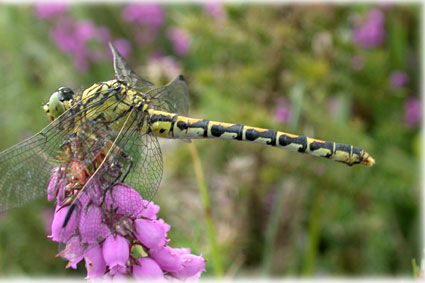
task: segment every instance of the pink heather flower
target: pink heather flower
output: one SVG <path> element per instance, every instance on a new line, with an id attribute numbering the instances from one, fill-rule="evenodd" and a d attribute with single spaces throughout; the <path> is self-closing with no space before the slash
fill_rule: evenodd
<path id="1" fill-rule="evenodd" d="M 136 232 L 136 237 L 145 247 L 153 249 L 157 249 L 165 246 L 166 242 L 166 228 L 164 224 L 156 220 L 140 219 L 135 220 Z"/>
<path id="2" fill-rule="evenodd" d="M 415 97 L 410 97 L 405 100 L 404 109 L 404 120 L 407 126 L 411 128 L 416 127 L 421 121 L 422 114 L 421 103 L 419 99 Z"/>
<path id="3" fill-rule="evenodd" d="M 177 27 L 170 27 L 169 29 L 168 27 L 166 34 L 167 34 L 167 38 L 173 43 L 173 48 L 175 53 L 181 56 L 182 56 L 186 55 L 189 51 L 190 47 L 190 42 L 191 38 L 189 33 L 187 31 Z"/>
<path id="4" fill-rule="evenodd" d="M 409 77 L 408 76 L 405 72 L 401 71 L 395 71 L 391 73 L 390 78 L 390 83 L 393 88 L 397 89 L 401 88 L 406 85 L 409 81 Z"/>
<path id="5" fill-rule="evenodd" d="M 35 9 L 35 16 L 39 19 L 49 19 L 53 17 L 62 15 L 64 13 L 68 10 L 68 4 L 66 3 L 59 2 L 57 3 L 39 3 L 35 4 L 34 11 Z"/>
<path id="6" fill-rule="evenodd" d="M 182 265 L 182 261 L 180 255 L 180 251 L 176 249 L 174 249 L 168 246 L 159 249 L 155 249 L 150 251 L 150 255 L 159 265 L 164 271 L 169 272 L 176 272 L 180 271 L 183 267 Z"/>
<path id="7" fill-rule="evenodd" d="M 144 257 L 139 259 L 138 258 L 137 264 L 133 266 L 133 275 L 135 279 L 159 279 L 164 278 L 164 276 L 163 272 L 157 262 L 152 259 L 148 257 Z"/>
<path id="8" fill-rule="evenodd" d="M 64 222 L 66 216 L 69 209 L 69 206 L 63 207 L 61 209 L 60 205 L 56 205 L 55 213 L 53 219 L 51 228 L 52 234 L 47 237 L 51 238 L 54 241 L 59 242 L 69 238 L 71 236 L 75 229 L 77 225 L 76 217 L 75 213 L 72 214 L 65 229 L 62 235 L 62 226 Z"/>
<path id="9" fill-rule="evenodd" d="M 96 245 L 96 246 L 88 250 L 88 252 L 84 254 L 85 264 L 87 272 L 87 277 L 84 279 L 87 279 L 102 278 L 106 271 L 106 264 L 103 255 L 102 249 L 100 245 Z"/>
<path id="10" fill-rule="evenodd" d="M 159 213 L 160 207 L 152 202 L 151 202 L 144 200 L 142 202 L 142 209 L 140 217 L 141 216 L 150 219 L 156 219 L 157 217 L 157 215 L 158 211 Z"/>
<path id="11" fill-rule="evenodd" d="M 128 241 L 123 237 L 119 235 L 113 236 L 115 235 L 111 235 L 107 237 L 102 246 L 103 257 L 108 267 L 113 271 L 111 275 L 115 275 L 117 273 L 126 273 L 126 265 L 130 255 L 130 247 Z"/>
<path id="12" fill-rule="evenodd" d="M 54 200 L 54 198 L 56 198 L 58 192 L 59 186 L 59 182 L 61 178 L 61 173 L 60 173 L 58 168 L 52 170 L 52 174 L 50 178 L 48 183 L 47 194 L 47 200 L 50 201 Z"/>
<path id="13" fill-rule="evenodd" d="M 91 21 L 87 20 L 83 20 L 76 23 L 75 29 L 75 33 L 74 35 L 76 39 L 77 37 L 79 41 L 85 42 L 95 37 L 97 32 L 97 28 L 96 27 Z"/>
<path id="14" fill-rule="evenodd" d="M 289 101 L 285 98 L 279 98 L 277 102 L 277 105 L 275 109 L 274 115 L 274 119 L 279 122 L 284 123 L 288 123 L 290 120 L 291 116 L 290 105 Z"/>
<path id="15" fill-rule="evenodd" d="M 78 264 L 83 258 L 84 249 L 80 242 L 80 241 L 78 236 L 74 236 L 69 239 L 65 239 L 67 240 L 65 249 L 58 254 L 58 255 L 63 257 L 69 261 L 66 267 L 67 268 L 72 267 L 70 268 L 76 269 Z"/>
<path id="16" fill-rule="evenodd" d="M 123 38 L 119 38 L 121 39 L 114 40 L 113 43 L 116 48 L 121 55 L 126 58 L 130 55 L 132 49 L 129 41 Z"/>
<path id="17" fill-rule="evenodd" d="M 382 12 L 377 9 L 373 9 L 368 13 L 367 17 L 363 23 L 352 31 L 352 37 L 354 42 L 361 47 L 366 48 L 373 48 L 380 45 L 383 42 L 385 34 L 384 25 L 384 16 Z"/>
<path id="18" fill-rule="evenodd" d="M 204 4 L 204 8 L 205 12 L 218 21 L 222 22 L 225 16 L 225 11 L 224 11 L 222 3 L 217 2 L 213 1 L 209 1 Z"/>
<path id="19" fill-rule="evenodd" d="M 106 202 L 107 206 L 112 205 L 113 208 L 117 208 L 117 213 L 123 215 L 132 215 L 138 218 L 143 212 L 144 208 L 142 204 L 143 200 L 141 196 L 134 189 L 127 185 L 123 184 L 119 184 L 113 187 L 115 188 L 108 194 L 107 193 Z"/>
<path id="20" fill-rule="evenodd" d="M 173 273 L 174 276 L 181 279 L 198 279 L 203 271 L 205 270 L 205 260 L 201 257 L 203 256 L 198 256 L 188 253 L 189 254 L 185 254 L 181 255 L 181 258 L 183 267 L 180 271 L 176 272 Z"/>
<path id="21" fill-rule="evenodd" d="M 103 222 L 103 217 L 101 209 L 97 205 L 92 204 L 82 210 L 82 214 L 79 221 L 79 232 L 81 236 L 81 242 L 84 243 L 93 244 L 98 243 L 100 238 L 104 238 L 110 234 L 110 230 L 108 228 Z"/>
<path id="22" fill-rule="evenodd" d="M 52 192 L 52 186 L 57 182 L 63 182 L 63 186 L 68 188 L 63 190 L 62 201 L 57 203 L 57 208 L 52 224 L 52 240 L 64 243 L 65 247 L 58 255 L 68 260 L 67 268 L 77 268 L 77 264 L 84 258 L 87 271 L 87 279 L 125 279 L 130 275 L 138 279 L 162 278 L 167 279 L 198 279 L 205 268 L 204 259 L 200 256 L 190 254 L 190 249 L 186 248 L 175 249 L 166 245 L 169 241 L 166 236 L 171 227 L 162 219 L 156 219 L 160 208 L 152 202 L 144 201 L 137 192 L 129 186 L 124 184 L 117 184 L 110 188 L 102 201 L 103 194 L 102 190 L 109 184 L 102 179 L 94 179 L 92 184 L 86 184 L 86 190 L 79 195 L 69 221 L 63 230 L 64 221 L 71 206 L 66 206 L 60 209 L 62 203 L 70 203 L 80 187 L 77 180 L 70 181 L 70 173 L 61 172 L 67 176 L 60 176 L 58 172 L 62 166 L 68 167 L 70 163 L 63 164 L 52 172 L 48 188 Z M 136 246 L 144 252 L 132 254 L 130 249 Z M 70 161 L 75 163 L 75 156 L 70 156 Z M 140 258 L 141 254 L 148 256 Z"/>
<path id="23" fill-rule="evenodd" d="M 90 63 L 99 60 L 99 51 L 89 48 L 88 42 L 93 40 L 105 43 L 110 40 L 109 30 L 105 27 L 98 27 L 92 22 L 88 20 L 74 22 L 72 19 L 66 18 L 60 21 L 56 27 L 51 30 L 49 35 L 51 39 L 58 47 L 61 51 L 70 55 L 71 55 L 74 60 L 75 67 L 80 71 L 87 71 L 90 65 Z"/>
<path id="24" fill-rule="evenodd" d="M 162 6 L 158 4 L 149 4 L 130 4 L 125 7 L 122 11 L 121 15 L 122 19 L 128 22 L 132 23 L 136 23 L 141 25 L 145 25 L 152 28 L 157 29 L 163 25 L 165 21 L 165 14 L 164 10 Z"/>

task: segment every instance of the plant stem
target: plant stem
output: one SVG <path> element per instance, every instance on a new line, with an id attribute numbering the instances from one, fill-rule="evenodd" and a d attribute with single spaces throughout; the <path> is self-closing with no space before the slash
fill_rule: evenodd
<path id="1" fill-rule="evenodd" d="M 309 222 L 309 231 L 308 235 L 309 235 L 306 252 L 304 258 L 303 267 L 302 265 L 301 275 L 306 276 L 310 276 L 313 274 L 315 265 L 320 235 L 321 213 L 323 197 L 324 193 L 321 191 L 317 191 L 314 198 L 313 202 L 313 206 Z"/>
<path id="2" fill-rule="evenodd" d="M 284 202 L 285 188 L 285 184 L 280 185 L 277 193 L 274 199 L 272 206 L 270 219 L 268 222 L 266 233 L 265 244 L 263 252 L 261 268 L 261 274 L 264 276 L 270 275 L 271 266 L 275 244 L 275 240 L 278 228 L 282 210 L 282 207 Z"/>
<path id="3" fill-rule="evenodd" d="M 188 144 L 193 161 L 197 182 L 203 205 L 206 219 L 209 238 L 212 250 L 213 263 L 215 275 L 218 277 L 223 277 L 223 268 L 221 260 L 220 253 L 216 240 L 214 223 L 212 218 L 211 207 L 208 195 L 208 190 L 204 176 L 200 159 L 196 148 L 193 142 Z"/>

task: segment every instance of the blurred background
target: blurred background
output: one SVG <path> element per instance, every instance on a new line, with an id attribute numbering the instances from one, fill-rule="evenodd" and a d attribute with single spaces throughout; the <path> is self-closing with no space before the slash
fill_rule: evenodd
<path id="1" fill-rule="evenodd" d="M 41 107 L 58 87 L 67 86 L 80 91 L 96 82 L 113 79 L 113 69 L 107 43 L 111 40 L 139 74 L 159 86 L 166 83 L 181 73 L 187 78 L 191 100 L 189 116 L 275 129 L 361 147 L 370 152 L 377 162 L 374 167 L 348 166 L 327 160 L 254 144 L 213 140 L 194 140 L 204 178 L 199 181 L 207 185 L 213 230 L 209 225 L 195 172 L 196 153 L 185 142 L 161 140 L 164 162 L 164 177 L 155 202 L 161 206 L 160 216 L 172 226 L 169 236 L 171 247 L 187 247 L 208 259 L 205 277 L 227 276 L 232 278 L 256 276 L 413 276 L 412 259 L 420 260 L 420 132 L 421 114 L 420 87 L 420 4 L 302 5 L 275 4 L 266 6 L 210 3 L 172 5 L 158 4 L 72 5 L 62 4 L 0 5 L 0 151 L 30 136 L 49 123 Z M 76 271 L 65 269 L 66 261 L 55 257 L 59 247 L 47 238 L 54 205 L 43 199 L 0 215 L 0 276 L 34 275 L 69 276 L 84 277 L 86 272 L 82 262 Z"/>

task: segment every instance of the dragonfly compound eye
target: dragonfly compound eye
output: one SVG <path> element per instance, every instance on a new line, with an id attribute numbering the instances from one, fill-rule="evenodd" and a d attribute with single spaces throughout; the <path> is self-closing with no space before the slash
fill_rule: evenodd
<path id="1" fill-rule="evenodd" d="M 58 92 L 59 96 L 58 96 L 60 101 L 62 102 L 70 100 L 73 98 L 74 93 L 71 88 L 65 87 L 61 87 L 58 90 Z"/>
<path id="2" fill-rule="evenodd" d="M 72 96 L 73 92 L 68 88 L 60 88 L 59 90 L 55 92 L 51 95 L 48 103 L 43 106 L 43 111 L 47 114 L 48 118 L 52 121 L 61 115 L 66 110 L 65 108 L 64 101 L 69 100 L 66 97 Z"/>

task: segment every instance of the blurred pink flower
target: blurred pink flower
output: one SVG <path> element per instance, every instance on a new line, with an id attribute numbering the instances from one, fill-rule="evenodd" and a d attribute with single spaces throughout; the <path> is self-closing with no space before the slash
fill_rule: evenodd
<path id="1" fill-rule="evenodd" d="M 364 48 L 373 48 L 380 45 L 383 41 L 385 36 L 384 23 L 384 15 L 381 11 L 377 9 L 372 9 L 368 14 L 365 20 L 357 27 L 353 29 L 352 34 L 353 41 L 358 45 Z"/>
<path id="2" fill-rule="evenodd" d="M 98 51 L 90 48 L 88 43 L 92 40 L 104 43 L 106 43 L 111 39 L 109 31 L 105 26 L 98 27 L 92 22 L 88 20 L 76 21 L 66 18 L 58 22 L 58 25 L 51 30 L 49 36 L 62 52 L 69 54 L 73 58 L 75 67 L 80 71 L 84 72 L 88 70 L 90 63 L 95 62 L 102 56 Z"/>
<path id="3" fill-rule="evenodd" d="M 409 81 L 409 77 L 408 76 L 405 72 L 401 71 L 395 71 L 391 73 L 390 78 L 390 83 L 393 88 L 397 89 L 401 88 L 406 85 Z"/>
<path id="4" fill-rule="evenodd" d="M 182 68 L 181 64 L 174 59 L 173 57 L 169 56 L 164 56 L 160 54 L 154 54 L 149 57 L 147 66 L 148 72 L 153 80 L 160 80 L 163 76 L 169 80 L 173 79 L 180 74 L 181 74 Z"/>
<path id="5" fill-rule="evenodd" d="M 165 20 L 165 13 L 163 7 L 159 4 L 152 4 L 145 3 L 141 4 L 129 4 L 122 10 L 121 17 L 126 21 L 132 23 L 136 23 L 141 25 L 145 25 L 150 27 L 156 29 L 160 27 L 164 24 Z"/>
<path id="6" fill-rule="evenodd" d="M 204 8 L 205 12 L 215 19 L 220 22 L 224 20 L 225 14 L 224 7 L 223 9 L 223 4 L 215 1 L 209 1 L 204 4 Z"/>
<path id="7" fill-rule="evenodd" d="M 421 121 L 422 115 L 422 109 L 421 102 L 418 98 L 414 97 L 410 97 L 405 100 L 404 107 L 404 120 L 407 126 L 411 128 L 418 126 Z"/>
<path id="8" fill-rule="evenodd" d="M 189 51 L 191 38 L 189 33 L 185 30 L 177 27 L 171 27 L 167 29 L 167 37 L 173 44 L 173 48 L 175 53 L 181 56 L 182 56 L 186 55 Z"/>
<path id="9" fill-rule="evenodd" d="M 279 122 L 283 123 L 287 123 L 290 121 L 291 115 L 290 104 L 287 98 L 281 97 L 280 97 L 277 102 L 274 112 L 274 119 Z"/>
<path id="10" fill-rule="evenodd" d="M 46 3 L 41 2 L 40 3 L 36 3 L 34 8 L 35 12 L 35 16 L 40 19 L 48 19 L 53 17 L 62 15 L 64 13 L 68 10 L 68 4 L 63 2 L 52 3 L 44 2 Z"/>

